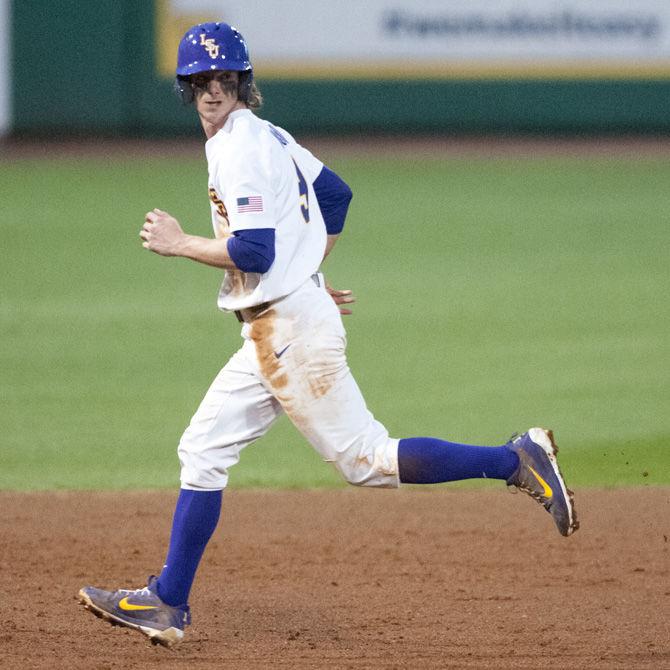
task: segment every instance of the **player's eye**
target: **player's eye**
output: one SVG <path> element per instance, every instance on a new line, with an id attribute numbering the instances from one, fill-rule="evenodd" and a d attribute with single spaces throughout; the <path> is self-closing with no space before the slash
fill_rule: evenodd
<path id="1" fill-rule="evenodd" d="M 233 73 L 225 71 L 219 71 L 205 74 L 203 75 L 193 75 L 190 79 L 190 85 L 195 90 L 206 90 L 208 87 L 211 81 L 216 81 L 220 83 L 230 82 L 233 78 Z"/>
<path id="2" fill-rule="evenodd" d="M 192 76 L 190 79 L 190 84 L 193 89 L 198 89 L 205 90 L 208 86 L 210 81 L 210 77 L 204 77 Z"/>

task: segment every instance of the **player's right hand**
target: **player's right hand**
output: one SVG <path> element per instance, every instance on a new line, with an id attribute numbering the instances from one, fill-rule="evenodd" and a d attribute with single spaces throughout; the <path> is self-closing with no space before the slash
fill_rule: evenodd
<path id="1" fill-rule="evenodd" d="M 140 236 L 143 241 L 142 246 L 147 249 L 163 256 L 175 256 L 179 255 L 180 246 L 186 237 L 178 221 L 168 213 L 156 208 L 145 215 L 145 221 Z"/>

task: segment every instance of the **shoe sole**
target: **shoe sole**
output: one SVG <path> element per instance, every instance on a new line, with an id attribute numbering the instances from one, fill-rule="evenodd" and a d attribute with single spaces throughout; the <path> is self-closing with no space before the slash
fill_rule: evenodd
<path id="1" fill-rule="evenodd" d="M 556 456 L 558 452 L 558 448 L 555 443 L 552 431 L 539 428 L 531 428 L 528 432 L 529 436 L 532 441 L 543 449 L 547 455 L 553 470 L 560 484 L 563 495 L 567 505 L 569 520 L 569 526 L 565 536 L 569 536 L 579 528 L 574 502 L 574 493 L 566 487 L 562 474 L 559 468 Z"/>
<path id="2" fill-rule="evenodd" d="M 97 617 L 102 619 L 114 626 L 121 626 L 136 630 L 147 636 L 152 644 L 168 647 L 172 647 L 180 643 L 184 636 L 184 632 L 176 628 L 172 627 L 165 630 L 161 630 L 152 628 L 138 624 L 134 624 L 114 615 L 99 607 L 93 602 L 88 594 L 83 589 L 79 591 L 79 602 L 89 611 Z"/>

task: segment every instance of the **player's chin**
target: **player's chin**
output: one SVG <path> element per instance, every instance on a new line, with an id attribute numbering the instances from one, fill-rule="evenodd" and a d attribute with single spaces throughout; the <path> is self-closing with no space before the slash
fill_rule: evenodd
<path id="1" fill-rule="evenodd" d="M 221 103 L 216 104 L 205 108 L 200 111 L 200 115 L 203 120 L 213 125 L 217 125 L 224 121 L 228 114 L 227 108 Z"/>

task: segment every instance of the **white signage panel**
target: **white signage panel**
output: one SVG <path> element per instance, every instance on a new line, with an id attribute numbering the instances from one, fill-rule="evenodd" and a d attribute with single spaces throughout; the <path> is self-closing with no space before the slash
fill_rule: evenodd
<path id="1" fill-rule="evenodd" d="M 447 76 L 587 76 L 596 75 L 670 77 L 670 0 L 591 0 L 587 2 L 546 0 L 470 0 L 417 0 L 413 2 L 386 0 L 309 0 L 224 0 L 161 0 L 162 13 L 158 25 L 163 27 L 164 48 L 169 40 L 172 57 L 165 50 L 164 70 L 174 69 L 174 51 L 180 35 L 190 24 L 205 20 L 223 20 L 233 24 L 245 35 L 257 70 L 261 75 L 294 76 Z M 172 36 L 165 26 L 172 26 Z"/>

